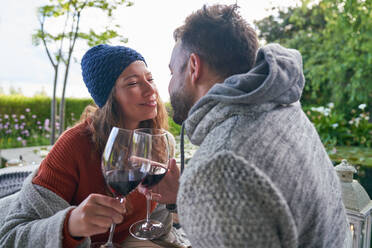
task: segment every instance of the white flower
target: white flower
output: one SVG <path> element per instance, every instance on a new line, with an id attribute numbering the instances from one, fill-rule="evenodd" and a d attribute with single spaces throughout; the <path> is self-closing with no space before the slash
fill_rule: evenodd
<path id="1" fill-rule="evenodd" d="M 326 108 L 322 106 L 318 107 L 312 107 L 311 110 L 317 112 L 318 112 L 324 115 L 324 116 L 328 116 L 330 114 L 331 110 L 330 108 Z"/>
<path id="2" fill-rule="evenodd" d="M 331 110 L 334 106 L 334 103 L 332 102 L 331 101 L 328 105 L 328 106 Z"/>
<path id="3" fill-rule="evenodd" d="M 360 104 L 358 107 L 359 109 L 364 110 L 366 106 L 366 104 Z"/>
<path id="4" fill-rule="evenodd" d="M 361 117 L 357 117 L 356 119 L 355 117 L 355 126 L 358 127 L 361 119 L 359 118 Z"/>
<path id="5" fill-rule="evenodd" d="M 332 125 L 332 126 L 334 129 L 338 127 L 340 125 L 337 123 L 333 124 Z"/>

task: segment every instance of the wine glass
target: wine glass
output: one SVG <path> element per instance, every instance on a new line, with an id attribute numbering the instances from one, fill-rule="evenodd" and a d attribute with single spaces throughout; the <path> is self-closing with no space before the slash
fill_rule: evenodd
<path id="1" fill-rule="evenodd" d="M 113 127 L 111 131 L 103 153 L 101 166 L 103 174 L 107 187 L 113 196 L 123 202 L 125 196 L 135 189 L 145 176 L 150 167 L 145 163 L 138 163 L 129 159 L 131 154 L 141 154 L 140 149 L 147 150 L 146 145 L 150 143 L 141 143 L 142 147 L 138 147 L 132 146 L 133 131 L 119 128 Z M 105 244 L 99 243 L 93 243 L 91 247 L 109 248 L 120 247 L 119 245 L 113 243 L 113 237 L 116 224 L 114 223 L 110 226 L 110 231 L 108 240 Z"/>
<path id="2" fill-rule="evenodd" d="M 133 141 L 137 139 L 143 139 L 150 143 L 149 148 L 149 152 L 145 155 L 136 159 L 140 159 L 144 161 L 148 161 L 150 168 L 146 175 L 142 181 L 142 185 L 149 188 L 159 183 L 168 171 L 168 163 L 170 158 L 174 157 L 175 145 L 175 140 L 172 134 L 162 129 L 148 128 L 134 129 L 133 137 Z M 165 226 L 160 222 L 156 220 L 150 219 L 150 210 L 151 196 L 149 192 L 146 195 L 147 210 L 146 219 L 137 222 L 131 225 L 129 232 L 136 238 L 142 240 L 151 240 L 160 237 L 165 232 Z"/>

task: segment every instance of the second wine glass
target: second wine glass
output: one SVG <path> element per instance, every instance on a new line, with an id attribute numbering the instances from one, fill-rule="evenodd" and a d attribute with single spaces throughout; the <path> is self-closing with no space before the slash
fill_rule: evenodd
<path id="1" fill-rule="evenodd" d="M 175 140 L 172 134 L 162 129 L 148 128 L 143 128 L 139 129 L 136 129 L 133 134 L 133 145 L 136 140 L 146 140 L 149 144 L 147 153 L 136 158 L 139 160 L 147 161 L 150 168 L 143 180 L 142 185 L 146 187 L 150 187 L 155 185 L 161 181 L 161 180 L 166 174 L 168 170 L 169 159 L 174 157 L 175 145 Z M 147 204 L 147 210 L 146 219 L 136 222 L 130 227 L 129 231 L 135 238 L 143 240 L 149 240 L 158 238 L 165 233 L 165 226 L 160 222 L 156 220 L 150 219 L 150 212 L 151 194 L 146 194 Z"/>

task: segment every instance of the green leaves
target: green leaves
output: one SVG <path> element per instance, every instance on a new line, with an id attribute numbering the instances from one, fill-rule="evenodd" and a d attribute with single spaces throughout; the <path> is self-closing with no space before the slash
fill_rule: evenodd
<path id="1" fill-rule="evenodd" d="M 89 32 L 85 33 L 82 32 L 78 34 L 79 38 L 86 40 L 89 46 L 94 46 L 100 44 L 106 43 L 110 43 L 112 39 L 116 38 L 120 38 L 120 41 L 126 43 L 127 39 L 120 35 L 116 30 L 110 29 L 107 26 L 104 31 L 100 33 L 96 33 L 93 29 L 90 29 Z"/>
<path id="2" fill-rule="evenodd" d="M 127 6 L 131 6 L 131 1 L 122 0 L 50 0 L 48 5 L 41 6 L 38 10 L 38 17 L 40 24 L 40 28 L 36 30 L 32 37 L 32 41 L 35 46 L 43 45 L 49 60 L 52 65 L 54 72 L 53 93 L 53 97 L 51 113 L 51 144 L 53 144 L 55 135 L 56 97 L 56 90 L 58 82 L 60 65 L 64 65 L 63 90 L 60 105 L 60 133 L 62 133 L 64 126 L 64 109 L 65 103 L 64 98 L 71 60 L 77 61 L 72 57 L 76 43 L 82 41 L 86 42 L 90 47 L 102 43 L 107 43 L 116 38 L 123 42 L 126 42 L 126 38 L 119 34 L 118 30 L 121 26 L 118 24 L 113 24 L 114 29 L 106 27 L 100 32 L 92 31 L 100 28 L 90 27 L 91 29 L 87 31 L 81 29 L 81 24 L 82 18 L 88 10 L 93 8 L 101 11 L 108 19 L 112 20 L 113 13 L 118 7 L 127 3 Z"/>
<path id="3" fill-rule="evenodd" d="M 98 33 L 92 30 L 97 29 L 93 27 L 89 30 L 85 31 L 80 30 L 80 20 L 82 15 L 91 8 L 100 9 L 107 17 L 112 18 L 113 11 L 117 9 L 120 5 L 132 6 L 133 2 L 125 0 L 112 0 L 108 1 L 104 0 L 50 0 L 49 4 L 42 6 L 38 9 L 38 13 L 41 26 L 40 30 L 36 30 L 32 37 L 33 43 L 36 46 L 40 45 L 42 41 L 52 46 L 64 50 L 60 53 L 56 52 L 53 54 L 69 54 L 70 47 L 65 45 L 74 43 L 76 39 L 86 42 L 90 47 L 102 43 L 110 43 L 111 40 L 116 38 L 125 43 L 127 39 L 122 36 L 118 31 L 122 27 L 118 24 L 112 23 L 113 28 L 105 27 L 104 31 Z M 64 27 L 62 27 L 58 30 L 49 30 L 45 28 L 47 24 L 55 22 L 57 19 L 62 23 L 64 23 Z M 75 32 L 77 32 L 77 36 L 75 37 Z M 64 57 L 63 61 L 67 61 Z"/>
<path id="4" fill-rule="evenodd" d="M 295 8 L 290 8 L 284 11 L 278 11 L 278 18 L 271 16 L 255 23 L 261 31 L 260 38 L 270 42 L 279 42 L 286 46 L 300 50 L 303 56 L 306 85 L 303 97 L 303 104 L 325 104 L 333 100 L 336 109 L 349 115 L 351 109 L 361 103 L 367 103 L 368 109 L 372 112 L 372 10 L 372 0 L 322 0 L 317 3 L 313 1 L 302 1 L 302 6 Z"/>
<path id="5" fill-rule="evenodd" d="M 367 104 L 360 104 L 357 108 L 353 109 L 347 114 L 338 112 L 334 108 L 334 103 L 329 103 L 326 107 L 322 106 L 318 107 L 304 108 L 307 115 L 316 128 L 324 145 L 328 148 L 332 149 L 336 145 L 356 146 L 367 147 L 372 147 L 372 123 L 369 123 L 370 117 L 370 113 L 365 111 Z"/>

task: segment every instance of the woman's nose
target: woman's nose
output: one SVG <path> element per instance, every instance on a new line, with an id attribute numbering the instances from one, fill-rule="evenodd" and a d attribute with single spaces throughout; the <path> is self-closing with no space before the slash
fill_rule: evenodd
<path id="1" fill-rule="evenodd" d="M 144 93 L 144 97 L 145 96 L 153 95 L 156 91 L 156 87 L 154 83 L 153 85 L 153 83 L 148 81 L 149 80 L 144 80 L 143 86 L 144 90 L 143 89 Z"/>

